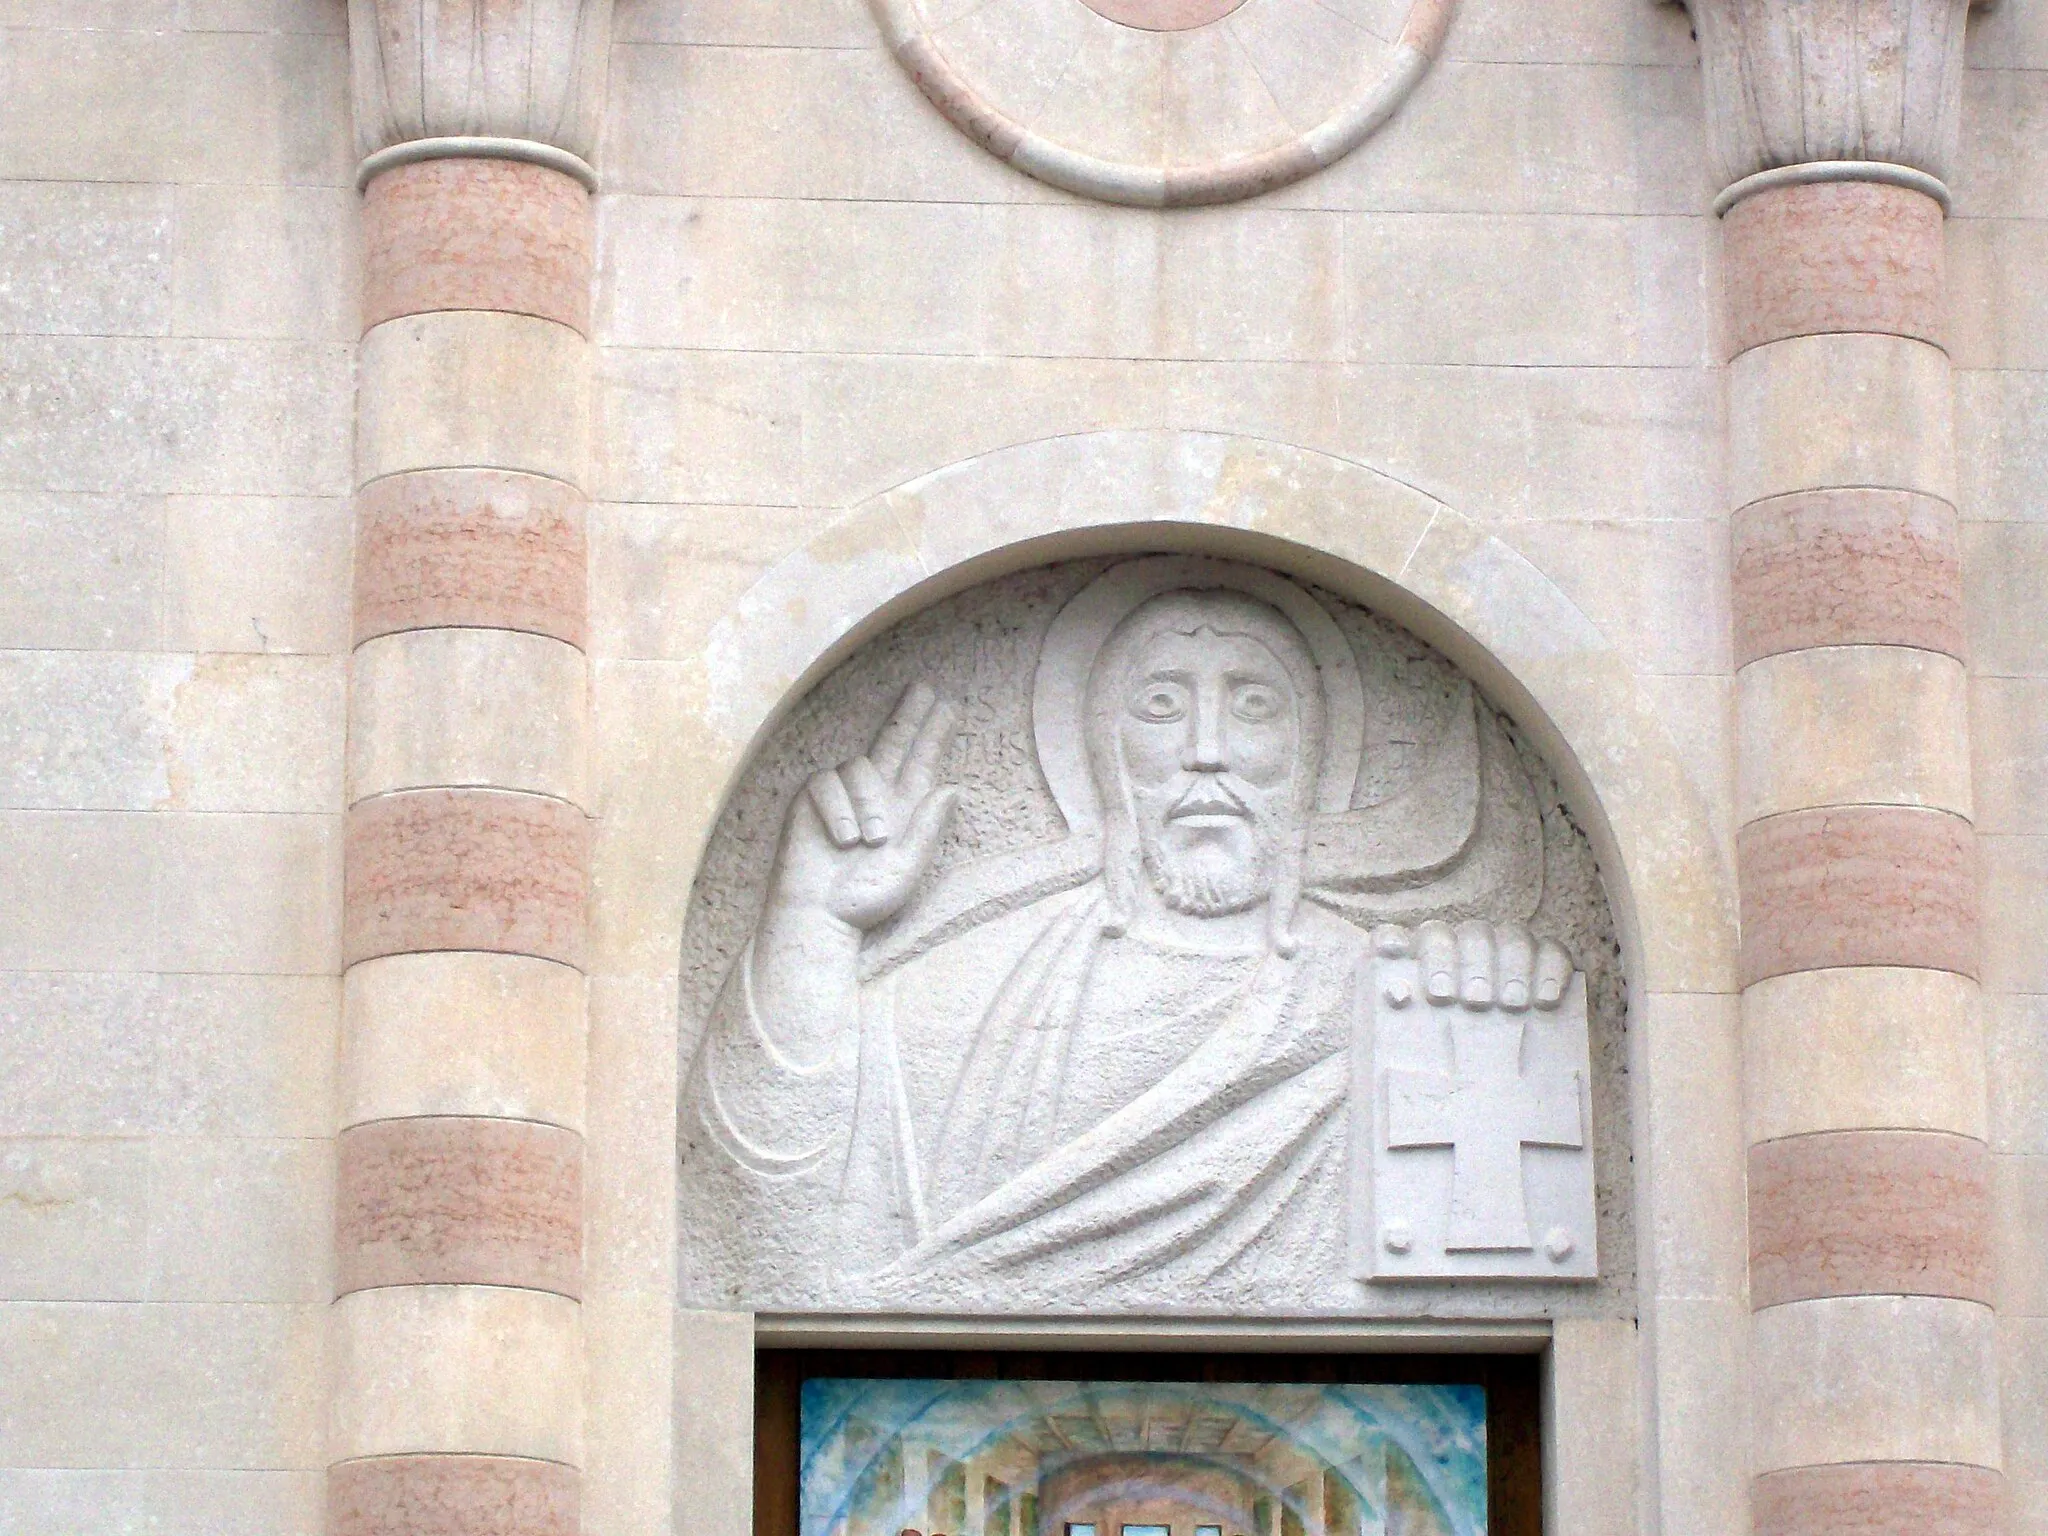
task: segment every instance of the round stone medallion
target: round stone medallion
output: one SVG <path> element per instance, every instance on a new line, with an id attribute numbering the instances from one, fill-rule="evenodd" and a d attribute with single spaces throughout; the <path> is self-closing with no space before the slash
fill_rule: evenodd
<path id="1" fill-rule="evenodd" d="M 1388 120 L 1427 71 L 1441 45 L 1457 0 L 871 0 L 891 50 L 927 96 L 960 130 L 1013 167 L 1070 192 L 1113 203 L 1159 207 L 1230 202 L 1276 189 L 1335 163 Z"/>
<path id="2" fill-rule="evenodd" d="M 1169 32 L 1189 30 L 1215 22 L 1239 8 L 1245 0 L 1084 0 L 1092 10 L 1110 20 L 1125 26 L 1148 31 Z"/>

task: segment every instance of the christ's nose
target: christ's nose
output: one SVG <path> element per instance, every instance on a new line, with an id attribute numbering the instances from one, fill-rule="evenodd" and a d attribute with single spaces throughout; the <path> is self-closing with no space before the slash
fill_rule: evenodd
<path id="1" fill-rule="evenodd" d="M 1182 766 L 1186 772 L 1223 772 L 1228 764 L 1220 717 L 1221 711 L 1211 706 L 1209 700 L 1197 700 L 1193 712 L 1194 729 L 1192 737 L 1182 755 Z"/>

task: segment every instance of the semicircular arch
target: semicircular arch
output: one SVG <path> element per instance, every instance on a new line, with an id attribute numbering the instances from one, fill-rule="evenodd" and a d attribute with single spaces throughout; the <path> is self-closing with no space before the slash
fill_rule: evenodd
<path id="1" fill-rule="evenodd" d="M 1384 613 L 1457 662 L 1523 728 L 1551 764 L 1603 867 L 1632 984 L 1648 992 L 1732 992 L 1736 933 L 1732 876 L 1678 746 L 1626 657 L 1538 566 L 1473 520 L 1414 487 L 1360 463 L 1265 439 L 1162 429 L 1065 435 L 1007 447 L 934 471 L 859 504 L 761 575 L 708 635 L 693 713 L 698 761 L 711 767 L 690 817 L 701 845 L 755 747 L 810 685 L 870 636 L 912 612 L 983 580 L 1050 560 L 1094 553 L 1191 551 L 1263 563 L 1315 581 Z"/>

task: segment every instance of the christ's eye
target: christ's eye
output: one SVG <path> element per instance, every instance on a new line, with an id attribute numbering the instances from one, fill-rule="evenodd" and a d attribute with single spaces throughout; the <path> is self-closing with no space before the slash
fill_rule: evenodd
<path id="1" fill-rule="evenodd" d="M 1278 690 L 1262 684 L 1243 684 L 1233 691 L 1231 702 L 1231 710 L 1239 719 L 1253 723 L 1263 723 L 1273 720 L 1283 712 L 1284 701 Z"/>
<path id="2" fill-rule="evenodd" d="M 1152 723 L 1169 723 L 1180 719 L 1186 714 L 1187 698 L 1185 690 L 1177 684 L 1154 682 L 1143 685 L 1133 696 L 1130 705 L 1131 713 L 1140 719 Z"/>

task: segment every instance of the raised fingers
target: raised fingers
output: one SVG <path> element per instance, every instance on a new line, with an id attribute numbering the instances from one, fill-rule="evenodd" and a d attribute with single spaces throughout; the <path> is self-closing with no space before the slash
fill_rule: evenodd
<path id="1" fill-rule="evenodd" d="M 940 761 L 953 742 L 959 726 L 960 709 L 950 701 L 937 701 L 927 712 L 911 744 L 896 781 L 900 793 L 909 804 L 919 802 L 931 791 Z"/>
<path id="2" fill-rule="evenodd" d="M 892 714 L 875 739 L 868 756 L 884 779 L 893 783 L 938 697 L 926 683 L 919 681 L 906 690 Z"/>
<path id="3" fill-rule="evenodd" d="M 861 842 L 861 831 L 856 810 L 838 771 L 834 769 L 825 769 L 814 775 L 808 782 L 807 791 L 814 809 L 833 843 L 841 849 L 851 848 Z"/>
<path id="4" fill-rule="evenodd" d="M 890 813 L 891 791 L 871 758 L 860 757 L 840 767 L 839 776 L 845 785 L 858 821 L 860 840 L 870 846 L 879 846 L 887 841 L 893 830 Z"/>
<path id="5" fill-rule="evenodd" d="M 1535 975 L 1535 1002 L 1537 1007 L 1547 1010 L 1559 1005 L 1570 982 L 1574 968 L 1571 958 L 1559 944 L 1547 939 L 1536 946 Z"/>

